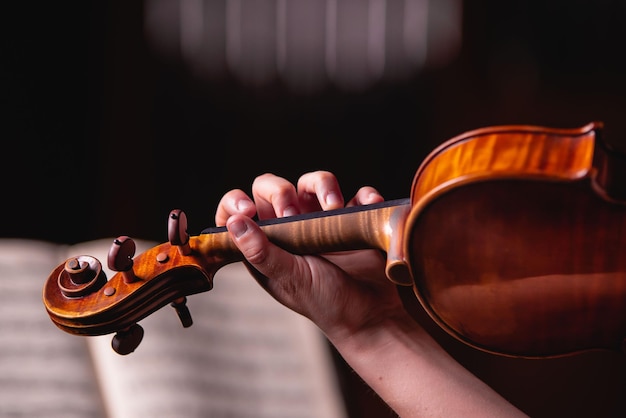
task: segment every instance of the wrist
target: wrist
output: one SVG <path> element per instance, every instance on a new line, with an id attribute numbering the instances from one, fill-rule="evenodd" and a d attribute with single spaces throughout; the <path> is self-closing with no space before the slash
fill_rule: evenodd
<path id="1" fill-rule="evenodd" d="M 348 327 L 336 328 L 326 333 L 327 337 L 344 356 L 351 357 L 355 355 L 361 356 L 376 355 L 376 350 L 381 350 L 390 345 L 403 345 L 408 344 L 412 345 L 421 342 L 435 343 L 431 338 L 415 320 L 402 308 L 398 308 L 391 314 L 369 319 L 358 327 Z"/>
<path id="2" fill-rule="evenodd" d="M 393 409 L 402 417 L 422 416 L 487 417 L 524 416 L 523 414 L 457 362 L 404 310 L 399 310 L 396 314 L 384 317 L 379 322 L 372 322 L 351 335 L 340 333 L 328 337 L 342 356 L 358 375 Z"/>

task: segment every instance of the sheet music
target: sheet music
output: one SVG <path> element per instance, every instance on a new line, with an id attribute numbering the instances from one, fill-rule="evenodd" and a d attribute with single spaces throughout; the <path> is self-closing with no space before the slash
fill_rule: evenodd
<path id="1" fill-rule="evenodd" d="M 271 298 L 253 279 L 241 263 L 223 267 L 215 277 L 213 290 L 188 297 L 188 304 L 194 323 L 190 328 L 183 328 L 174 310 L 168 305 L 139 323 L 145 330 L 144 339 L 135 352 L 125 356 L 118 355 L 110 348 L 111 335 L 88 338 L 98 375 L 103 383 L 105 400 L 112 418 L 169 417 L 341 418 L 346 415 L 334 372 L 329 349 L 319 330 L 305 318 L 287 309 Z M 99 254 L 94 250 L 91 254 L 100 259 L 107 254 Z M 138 243 L 138 254 L 142 244 Z"/>
<path id="2" fill-rule="evenodd" d="M 44 281 L 59 262 L 66 247 L 43 242 L 3 239 L 0 243 L 0 417 L 101 418 L 105 416 L 99 392 L 85 340 L 61 331 L 51 321 L 42 303 L 42 290 Z"/>
<path id="3" fill-rule="evenodd" d="M 50 319 L 42 302 L 43 284 L 54 268 L 70 256 L 88 254 L 105 261 L 112 238 L 70 246 L 35 241 L 2 239 L 0 243 L 0 417 L 91 418 L 160 418 L 227 417 L 344 418 L 346 414 L 326 341 L 312 323 L 273 300 L 249 275 L 242 264 L 227 266 L 217 273 L 214 290 L 189 297 L 188 302 L 194 322 L 191 328 L 182 327 L 174 310 L 167 306 L 141 322 L 145 332 L 144 340 L 135 352 L 125 356 L 117 355 L 110 346 L 112 335 L 89 337 L 72 335 L 58 329 Z M 138 254 L 157 243 L 136 241 Z"/>

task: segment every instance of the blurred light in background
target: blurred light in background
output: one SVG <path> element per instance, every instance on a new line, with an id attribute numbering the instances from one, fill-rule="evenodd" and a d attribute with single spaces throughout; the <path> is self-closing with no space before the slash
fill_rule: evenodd
<path id="1" fill-rule="evenodd" d="M 261 86 L 280 82 L 296 93 L 315 93 L 330 85 L 349 91 L 363 90 L 378 82 L 401 82 L 425 69 L 444 65 L 454 58 L 460 48 L 462 29 L 462 0 L 168 0 L 147 0 L 145 4 L 145 28 L 148 41 L 159 54 L 167 59 L 182 60 L 193 74 L 203 80 L 218 82 L 230 76 L 246 85 Z"/>

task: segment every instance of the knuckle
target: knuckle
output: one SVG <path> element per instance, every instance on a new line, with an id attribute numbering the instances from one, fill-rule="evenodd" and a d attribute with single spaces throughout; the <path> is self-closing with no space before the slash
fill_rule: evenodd
<path id="1" fill-rule="evenodd" d="M 252 264 L 256 266 L 262 266 L 266 263 L 267 257 L 267 253 L 262 245 L 252 245 L 245 249 L 243 254 L 248 261 Z"/>

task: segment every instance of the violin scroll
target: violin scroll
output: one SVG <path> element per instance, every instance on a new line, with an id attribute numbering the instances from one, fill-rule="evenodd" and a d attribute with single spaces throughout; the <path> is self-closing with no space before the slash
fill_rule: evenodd
<path id="1" fill-rule="evenodd" d="M 56 326 L 69 333 L 79 335 L 100 335 L 113 333 L 112 348 L 122 356 L 134 352 L 145 334 L 138 322 L 167 304 L 172 306 L 184 327 L 190 327 L 193 323 L 186 301 L 186 296 L 210 290 L 215 272 L 224 264 L 218 259 L 213 259 L 193 248 L 189 237 L 186 233 L 186 217 L 183 211 L 177 210 L 171 212 L 168 224 L 168 233 L 172 240 L 158 245 L 136 256 L 137 244 L 129 236 L 120 236 L 114 239 L 107 254 L 107 267 L 115 273 L 109 280 L 101 263 L 95 256 L 83 255 L 70 258 L 53 270 L 44 286 L 43 299 L 47 312 Z"/>
<path id="2" fill-rule="evenodd" d="M 63 268 L 59 273 L 57 277 L 58 288 L 65 297 L 70 298 L 76 298 L 96 291 L 103 287 L 107 280 L 106 275 L 102 269 L 101 263 L 93 257 L 89 256 L 79 256 L 70 258 L 64 263 Z"/>

